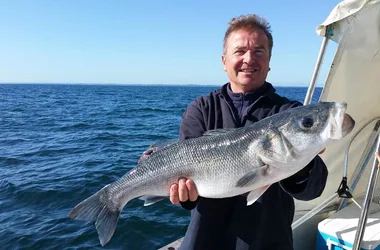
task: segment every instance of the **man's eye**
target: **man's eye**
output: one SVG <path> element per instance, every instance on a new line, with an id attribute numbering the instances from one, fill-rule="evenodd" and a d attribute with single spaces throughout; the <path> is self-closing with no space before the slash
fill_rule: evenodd
<path id="1" fill-rule="evenodd" d="M 236 53 L 234 54 L 244 54 L 246 52 L 242 50 L 238 50 L 234 52 Z"/>
<path id="2" fill-rule="evenodd" d="M 259 56 L 264 55 L 264 51 L 260 50 L 256 50 L 255 52 L 256 53 L 254 54 Z"/>

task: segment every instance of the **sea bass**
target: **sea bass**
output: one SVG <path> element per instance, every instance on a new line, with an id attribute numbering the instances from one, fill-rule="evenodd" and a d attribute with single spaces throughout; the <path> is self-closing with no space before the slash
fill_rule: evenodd
<path id="1" fill-rule="evenodd" d="M 180 141 L 176 141 L 161 147 L 157 147 L 144 159 L 138 162 L 137 166 L 128 172 L 118 180 L 107 185 L 90 197 L 75 206 L 69 214 L 70 218 L 87 221 L 95 223 L 101 245 L 104 246 L 111 238 L 114 233 L 120 213 L 125 205 L 131 200 L 139 197 L 145 201 L 145 205 L 150 205 L 169 196 L 169 190 L 171 185 L 178 182 L 179 178 L 183 177 L 192 179 L 196 186 L 199 196 L 213 199 L 230 197 L 248 193 L 247 198 L 247 205 L 251 205 L 268 189 L 270 185 L 294 174 L 306 166 L 316 155 L 335 141 L 339 140 L 351 132 L 356 124 L 350 115 L 346 114 L 347 103 L 341 102 L 321 102 L 287 110 L 271 116 L 246 127 L 231 129 L 219 129 L 206 132 L 202 137 Z"/>

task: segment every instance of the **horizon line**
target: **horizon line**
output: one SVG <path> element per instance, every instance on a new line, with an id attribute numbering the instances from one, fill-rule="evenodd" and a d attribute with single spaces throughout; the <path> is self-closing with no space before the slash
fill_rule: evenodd
<path id="1" fill-rule="evenodd" d="M 101 85 L 116 86 L 114 85 L 121 86 L 214 86 L 221 86 L 226 83 L 220 84 L 215 84 L 193 83 L 174 83 L 176 84 L 170 83 L 100 83 L 80 82 L 0 82 L 0 86 L 2 84 L 8 84 L 23 85 L 21 84 L 30 85 L 84 85 Z M 307 84 L 284 83 L 283 83 L 281 84 L 272 84 L 276 87 L 309 87 L 309 85 Z M 321 88 L 324 87 L 318 84 L 315 86 Z"/>

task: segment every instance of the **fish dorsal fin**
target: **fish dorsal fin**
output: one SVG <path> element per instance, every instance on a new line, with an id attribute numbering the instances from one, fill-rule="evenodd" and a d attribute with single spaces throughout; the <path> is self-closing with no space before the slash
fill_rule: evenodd
<path id="1" fill-rule="evenodd" d="M 175 140 L 173 141 L 164 141 L 152 144 L 152 145 L 148 147 L 148 149 L 144 151 L 138 160 L 138 162 L 144 161 L 145 160 L 150 157 L 150 156 L 156 152 L 173 144 L 179 141 Z"/>
<path id="2" fill-rule="evenodd" d="M 239 128 L 226 128 L 224 129 L 219 129 L 209 130 L 204 133 L 203 136 L 215 136 L 225 134 L 236 130 Z"/>
<path id="3" fill-rule="evenodd" d="M 155 149 L 155 151 L 157 151 L 167 147 L 177 142 L 177 140 L 172 140 L 170 141 L 163 141 L 152 144 L 149 148 L 154 147 Z"/>

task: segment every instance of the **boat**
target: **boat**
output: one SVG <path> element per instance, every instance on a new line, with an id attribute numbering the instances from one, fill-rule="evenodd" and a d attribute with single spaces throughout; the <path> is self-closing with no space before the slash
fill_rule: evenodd
<path id="1" fill-rule="evenodd" d="M 332 42 L 338 44 L 318 101 L 345 101 L 348 105 L 347 112 L 356 120 L 356 126 L 349 136 L 329 147 L 321 156 L 328 168 L 329 172 L 327 183 L 324 191 L 319 198 L 309 201 L 303 201 L 295 200 L 295 217 L 292 225 L 295 250 L 314 249 L 333 249 L 333 245 L 338 249 L 359 249 L 365 245 L 364 237 L 365 233 L 369 234 L 371 230 L 379 230 L 380 224 L 380 218 L 368 220 L 369 216 L 380 216 L 380 213 L 369 212 L 374 206 L 378 206 L 380 212 L 380 191 L 376 189 L 378 170 L 374 152 L 379 151 L 380 109 L 380 0 L 347 0 L 339 3 L 331 11 L 323 23 L 316 27 L 316 34 L 322 38 L 321 46 L 314 70 L 304 101 L 305 106 L 311 102 L 328 44 Z M 344 232 L 351 235 L 347 243 L 342 238 L 343 233 L 336 228 L 330 237 L 324 238 L 325 242 L 317 242 L 322 240 L 320 230 L 338 217 L 346 222 L 351 221 L 355 224 Z M 178 250 L 182 238 L 159 249 Z M 372 244 L 372 248 L 361 249 L 375 249 L 376 245 Z M 338 242 L 334 242 L 334 238 L 339 238 Z"/>

